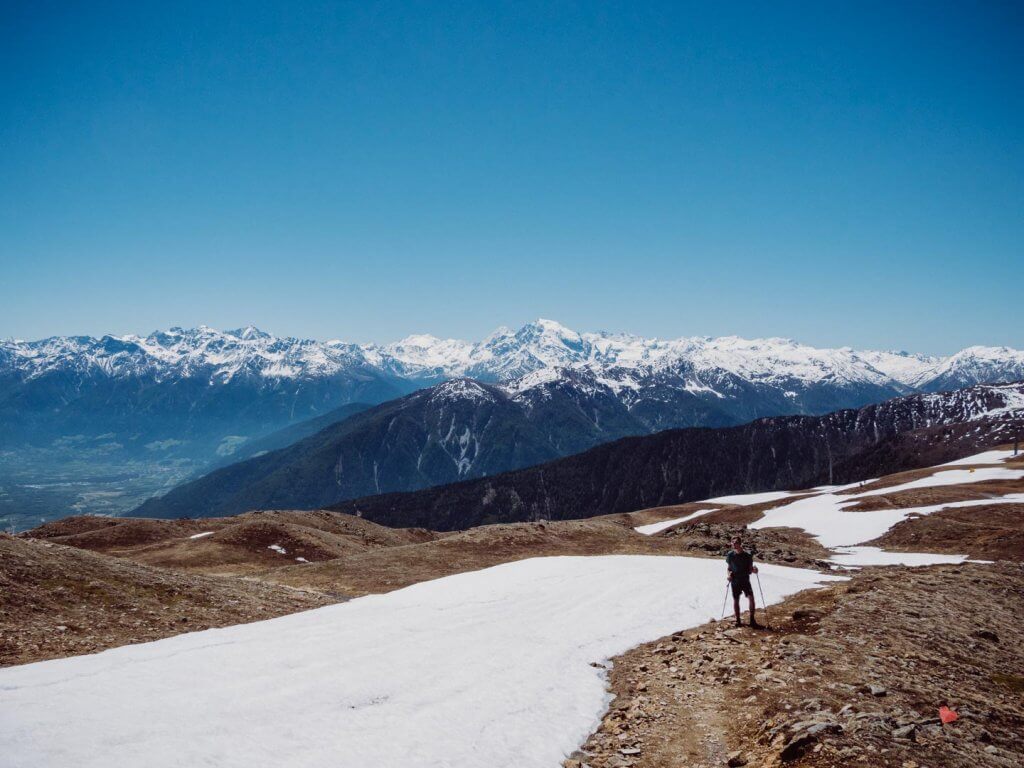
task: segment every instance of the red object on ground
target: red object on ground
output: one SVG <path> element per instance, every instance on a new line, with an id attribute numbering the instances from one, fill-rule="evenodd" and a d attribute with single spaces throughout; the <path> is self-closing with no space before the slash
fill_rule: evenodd
<path id="1" fill-rule="evenodd" d="M 947 724 L 956 721 L 958 718 L 958 714 L 953 710 L 944 705 L 939 708 L 939 716 L 942 723 Z"/>

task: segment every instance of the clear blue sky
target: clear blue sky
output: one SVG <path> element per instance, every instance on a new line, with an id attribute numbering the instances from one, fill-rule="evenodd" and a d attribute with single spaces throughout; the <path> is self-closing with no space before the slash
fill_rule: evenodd
<path id="1" fill-rule="evenodd" d="M 292 3 L 3 3 L 0 46 L 0 337 L 143 332 L 172 325 L 259 326 L 280 334 L 380 342 L 418 331 L 472 338 L 544 315 L 581 329 L 625 330 L 650 335 L 783 335 L 812 343 L 948 352 L 973 342 L 1024 346 L 1024 5 L 1009 3 L 741 3 L 725 8 L 683 3 Z"/>

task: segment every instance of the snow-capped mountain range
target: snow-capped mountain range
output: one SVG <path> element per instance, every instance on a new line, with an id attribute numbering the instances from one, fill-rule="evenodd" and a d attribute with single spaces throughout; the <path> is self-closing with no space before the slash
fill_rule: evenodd
<path id="1" fill-rule="evenodd" d="M 27 380 L 56 372 L 126 377 L 145 375 L 161 381 L 174 377 L 201 377 L 216 385 L 245 375 L 276 379 L 324 378 L 347 372 L 372 372 L 416 382 L 465 377 L 491 382 L 511 382 L 539 371 L 566 368 L 587 369 L 614 387 L 629 386 L 628 370 L 647 377 L 664 373 L 682 375 L 694 390 L 714 389 L 703 380 L 729 375 L 753 383 L 816 383 L 855 384 L 930 391 L 988 381 L 1024 379 L 1024 352 L 1004 347 L 973 346 L 946 358 L 899 352 L 817 348 L 780 338 L 760 339 L 689 337 L 666 341 L 619 333 L 595 332 L 580 333 L 543 318 L 515 330 L 500 328 L 478 343 L 417 334 L 391 344 L 377 345 L 276 337 L 253 327 L 223 332 L 203 326 L 190 330 L 174 328 L 145 336 L 55 337 L 39 341 L 0 341 L 0 375 L 20 374 Z M 519 389 L 541 376 L 514 385 Z"/>
<path id="2" fill-rule="evenodd" d="M 661 340 L 607 332 L 580 333 L 543 318 L 514 331 L 503 327 L 476 343 L 417 334 L 392 344 L 372 345 L 276 337 L 252 327 L 230 331 L 174 328 L 145 336 L 57 337 L 34 342 L 0 341 L 0 417 L 7 428 L 0 432 L 0 449 L 30 444 L 40 448 L 63 440 L 103 439 L 107 454 L 183 456 L 203 462 L 226 455 L 243 442 L 351 403 L 380 403 L 448 380 L 471 379 L 495 385 L 530 410 L 547 401 L 544 413 L 572 409 L 597 439 L 685 426 L 726 426 L 765 416 L 820 413 L 868 404 L 901 395 L 1024 379 L 1024 352 L 1006 348 L 972 347 L 945 358 L 904 353 L 815 348 L 786 339 L 692 338 Z M 471 387 L 452 388 L 446 396 L 457 399 L 473 391 Z M 576 446 L 577 440 L 555 441 Z"/>
<path id="3" fill-rule="evenodd" d="M 58 337 L 32 342 L 0 341 L 0 518 L 31 508 L 42 514 L 62 513 L 49 488 L 77 489 L 73 508 L 80 511 L 130 509 L 130 497 L 155 492 L 209 467 L 233 462 L 239 447 L 308 436 L 354 411 L 347 406 L 381 404 L 432 387 L 425 397 L 403 402 L 381 426 L 380 452 L 368 450 L 378 437 L 351 438 L 353 456 L 375 456 L 360 471 L 349 461 L 339 483 L 375 490 L 386 458 L 398 449 L 424 458 L 413 462 L 419 485 L 487 475 L 578 452 L 610 440 L 672 428 L 731 426 L 766 416 L 818 414 L 875 403 L 905 394 L 958 388 L 976 383 L 1024 380 L 1024 352 L 1003 348 L 973 347 L 946 358 L 900 353 L 815 348 L 785 339 L 687 338 L 666 341 L 604 332 L 578 333 L 546 319 L 515 330 L 500 329 L 476 343 L 418 335 L 385 345 L 278 338 L 252 327 L 232 331 L 171 329 L 146 336 Z M 89 467 L 107 481 L 94 488 Z M 240 451 L 250 457 L 267 448 Z"/>

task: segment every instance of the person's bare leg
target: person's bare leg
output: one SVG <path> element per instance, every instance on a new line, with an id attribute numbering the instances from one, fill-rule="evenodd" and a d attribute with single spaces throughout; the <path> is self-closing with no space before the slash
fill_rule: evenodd
<path id="1" fill-rule="evenodd" d="M 753 594 L 748 596 L 750 616 L 750 622 L 751 626 L 755 626 L 757 624 L 755 616 L 755 612 L 756 608 L 755 601 Z"/>
<path id="2" fill-rule="evenodd" d="M 734 599 L 734 612 L 737 626 L 741 624 L 741 616 L 740 599 L 737 595 Z"/>

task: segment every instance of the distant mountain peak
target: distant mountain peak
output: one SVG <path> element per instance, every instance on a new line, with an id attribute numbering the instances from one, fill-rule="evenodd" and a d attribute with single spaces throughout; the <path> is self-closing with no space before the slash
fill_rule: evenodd
<path id="1" fill-rule="evenodd" d="M 271 334 L 267 333 L 252 325 L 249 325 L 242 328 L 226 331 L 226 335 L 230 335 L 242 340 L 263 339 L 269 339 L 273 338 Z"/>
<path id="2" fill-rule="evenodd" d="M 322 342 L 307 339 L 279 338 L 252 325 L 224 332 L 205 325 L 192 329 L 174 327 L 145 336 L 57 337 L 34 342 L 8 340 L 0 342 L 0 373 L 11 370 L 29 378 L 56 370 L 95 371 L 106 376 L 206 377 L 212 383 L 228 381 L 238 374 L 281 380 L 331 376 L 353 371 L 370 371 L 424 384 L 462 377 L 494 382 L 511 382 L 543 369 L 546 380 L 570 370 L 587 370 L 619 387 L 626 380 L 621 371 L 630 371 L 630 380 L 645 376 L 675 377 L 690 390 L 722 393 L 740 381 L 792 390 L 817 385 L 883 387 L 888 394 L 956 388 L 986 381 L 1006 381 L 1024 378 L 1024 352 L 1001 346 L 972 346 L 944 358 L 899 351 L 859 351 L 847 346 L 834 349 L 813 347 L 788 338 L 692 337 L 664 340 L 612 332 L 577 332 L 552 319 L 540 318 L 515 330 L 500 327 L 477 343 L 427 334 L 412 334 L 399 341 L 381 345 L 360 345 L 337 340 Z"/>
<path id="3" fill-rule="evenodd" d="M 430 399 L 434 401 L 442 400 L 449 401 L 470 401 L 474 402 L 487 401 L 495 401 L 497 398 L 494 391 L 477 381 L 467 378 L 456 378 L 443 382 L 428 390 Z"/>

